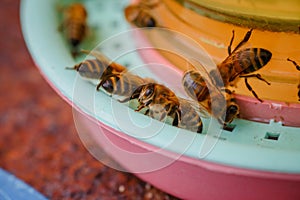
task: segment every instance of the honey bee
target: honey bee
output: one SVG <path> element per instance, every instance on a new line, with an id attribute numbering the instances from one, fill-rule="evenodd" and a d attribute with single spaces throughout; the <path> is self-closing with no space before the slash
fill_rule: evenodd
<path id="1" fill-rule="evenodd" d="M 222 80 L 215 78 L 215 82 L 217 86 L 223 85 L 227 86 L 231 83 L 238 77 L 245 79 L 245 83 L 249 91 L 261 102 L 263 102 L 257 95 L 248 82 L 247 78 L 254 77 L 270 85 L 270 83 L 263 79 L 260 74 L 250 74 L 260 69 L 266 65 L 270 60 L 273 54 L 268 50 L 261 48 L 248 48 L 236 51 L 241 47 L 248 41 L 252 33 L 253 29 L 250 29 L 246 34 L 241 42 L 237 45 L 233 51 L 231 51 L 231 47 L 233 42 L 234 36 L 234 30 L 230 43 L 228 47 L 228 53 L 229 55 L 224 61 L 217 65 L 217 68 L 221 76 Z M 214 78 L 216 71 L 213 71 L 209 74 Z"/>
<path id="2" fill-rule="evenodd" d="M 137 99 L 139 103 L 138 108 L 134 111 L 140 111 L 146 107 L 145 115 L 160 121 L 165 121 L 167 117 L 171 117 L 173 120 L 172 125 L 177 127 L 186 129 L 194 132 L 201 133 L 203 128 L 203 125 L 200 117 L 189 101 L 185 99 L 177 97 L 174 92 L 165 86 L 161 84 L 151 82 L 138 87 L 128 100 Z"/>
<path id="3" fill-rule="evenodd" d="M 222 128 L 226 128 L 228 124 L 232 122 L 234 118 L 236 118 L 239 114 L 239 106 L 235 102 L 231 91 L 225 88 L 221 88 L 216 86 L 213 80 L 203 66 L 199 62 L 199 69 L 202 71 L 191 70 L 187 71 L 184 75 L 182 80 L 184 88 L 187 94 L 200 104 L 200 108 L 206 110 L 219 121 L 219 123 L 225 126 Z"/>
<path id="4" fill-rule="evenodd" d="M 231 48 L 234 38 L 234 30 L 228 49 L 228 56 L 224 61 L 217 65 L 217 69 L 207 72 L 201 64 L 198 65 L 202 71 L 190 70 L 186 71 L 182 79 L 183 86 L 188 95 L 203 104 L 206 103 L 205 107 L 209 110 L 212 115 L 219 119 L 220 123 L 224 121 L 225 125 L 231 122 L 234 117 L 238 116 L 239 111 L 239 107 L 234 101 L 231 92 L 227 87 L 234 82 L 237 77 L 244 78 L 247 89 L 261 102 L 261 100 L 248 82 L 248 78 L 254 77 L 270 85 L 270 83 L 263 79 L 260 74 L 250 74 L 260 69 L 268 63 L 272 56 L 271 52 L 262 48 L 247 48 L 239 50 L 250 38 L 253 29 L 250 29 L 239 44 L 231 52 Z M 211 111 L 211 102 L 216 102 L 217 105 L 226 105 L 226 108 L 215 109 L 215 111 Z M 219 118 L 225 114 L 225 121 Z"/>
<path id="5" fill-rule="evenodd" d="M 157 120 L 161 121 L 165 121 L 168 116 L 174 119 L 172 125 L 189 130 L 200 133 L 202 132 L 202 127 L 203 127 L 201 119 L 198 114 L 195 110 L 187 100 L 181 98 L 177 98 L 175 94 L 171 90 L 164 86 L 159 84 L 154 83 L 153 79 L 147 78 L 142 78 L 138 76 L 128 72 L 118 73 L 112 74 L 103 78 L 97 87 L 98 90 L 102 88 L 111 95 L 116 95 L 126 97 L 123 99 L 119 99 L 119 102 L 123 103 L 133 99 L 138 99 L 139 105 L 136 111 L 140 111 L 144 108 L 147 108 L 145 114 Z"/>
<path id="6" fill-rule="evenodd" d="M 165 120 L 167 116 L 174 118 L 173 123 L 174 126 L 177 126 L 179 121 L 181 117 L 181 113 L 179 109 L 180 104 L 178 99 L 174 92 L 172 91 L 168 88 L 163 85 L 155 83 L 150 83 L 142 85 L 140 87 L 136 89 L 134 93 L 132 94 L 130 99 L 138 98 L 139 106 L 136 111 L 139 111 L 146 107 L 148 107 L 148 108 L 145 113 L 145 115 L 149 115 L 151 117 L 159 120 L 160 121 Z M 159 118 L 156 117 L 159 116 Z"/>
<path id="7" fill-rule="evenodd" d="M 154 17 L 150 14 L 149 9 L 151 9 L 159 5 L 160 1 L 161 0 L 156 0 L 148 1 L 144 0 L 142 1 L 136 5 L 130 5 L 125 8 L 124 13 L 125 17 L 128 22 L 133 24 L 138 27 L 155 27 L 157 26 L 157 22 Z"/>
<path id="8" fill-rule="evenodd" d="M 74 3 L 66 7 L 62 8 L 63 12 L 63 21 L 59 27 L 59 30 L 63 32 L 66 36 L 72 48 L 72 55 L 75 56 L 77 55 L 78 51 L 77 49 L 79 44 L 80 44 L 86 35 L 87 29 L 87 12 L 83 4 L 78 3 Z"/>
<path id="9" fill-rule="evenodd" d="M 104 77 L 108 76 L 112 74 L 119 73 L 126 71 L 126 67 L 114 62 L 111 62 L 106 56 L 101 53 L 97 51 L 91 51 L 91 52 L 84 50 L 80 51 L 87 54 L 90 54 L 96 58 L 97 59 L 88 59 L 75 65 L 74 67 L 68 67 L 65 69 L 70 69 L 75 70 L 83 77 L 89 79 L 101 80 Z"/>
<path id="10" fill-rule="evenodd" d="M 100 81 L 97 85 L 96 89 L 99 90 L 101 88 L 107 93 L 111 95 L 117 95 L 122 96 L 126 98 L 130 97 L 137 87 L 144 84 L 148 81 L 154 81 L 149 78 L 144 79 L 140 77 L 129 72 L 126 67 L 122 65 L 115 62 L 110 61 L 105 55 L 97 51 L 90 51 L 82 50 L 83 53 L 89 54 L 95 57 L 97 59 L 88 59 L 81 62 L 72 67 L 67 67 L 66 69 L 76 70 L 83 78 L 95 80 Z"/>
<path id="11" fill-rule="evenodd" d="M 291 62 L 292 62 L 298 71 L 300 71 L 300 65 L 297 64 L 296 61 L 292 60 L 288 58 L 286 59 Z M 299 81 L 298 88 L 298 101 L 300 101 L 300 83 Z"/>

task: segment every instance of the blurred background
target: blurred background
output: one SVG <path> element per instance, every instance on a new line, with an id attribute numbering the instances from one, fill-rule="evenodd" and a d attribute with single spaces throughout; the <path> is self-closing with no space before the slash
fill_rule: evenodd
<path id="1" fill-rule="evenodd" d="M 2 0 L 0 8 L 0 34 L 1 38 L 0 59 L 0 102 L 0 167 L 16 176 L 34 188 L 46 197 L 50 199 L 161 199 L 177 199 L 165 193 L 140 180 L 131 174 L 119 172 L 105 166 L 91 156 L 82 144 L 77 134 L 73 121 L 72 108 L 59 97 L 50 87 L 42 77 L 33 62 L 25 45 L 21 32 L 19 14 L 20 1 Z"/>

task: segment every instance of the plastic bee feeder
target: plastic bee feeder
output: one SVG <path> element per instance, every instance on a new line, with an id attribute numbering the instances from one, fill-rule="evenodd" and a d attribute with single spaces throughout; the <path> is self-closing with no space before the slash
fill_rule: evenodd
<path id="1" fill-rule="evenodd" d="M 57 29 L 59 23 L 54 1 L 44 1 L 28 0 L 21 3 L 21 20 L 24 37 L 30 52 L 38 68 L 43 76 L 59 95 L 74 108 L 74 119 L 80 136 L 89 151 L 102 162 L 110 166 L 103 158 L 103 151 L 113 158 L 126 170 L 133 173 L 159 188 L 171 194 L 184 199 L 300 199 L 300 153 L 299 104 L 297 100 L 297 86 L 298 76 L 292 64 L 286 61 L 287 57 L 298 59 L 296 54 L 299 50 L 299 33 L 291 32 L 265 31 L 256 26 L 249 41 L 250 45 L 271 49 L 274 59 L 260 73 L 269 80 L 275 88 L 251 80 L 251 84 L 262 99 L 268 99 L 263 103 L 257 102 L 245 88 L 236 88 L 237 101 L 241 108 L 241 117 L 233 121 L 234 127 L 232 132 L 212 127 L 212 134 L 206 133 L 210 126 L 206 125 L 203 134 L 198 134 L 162 123 L 136 112 L 102 92 L 96 92 L 95 86 L 80 78 L 76 73 L 65 69 L 66 66 L 73 66 L 84 58 L 73 59 L 64 39 Z M 184 50 L 191 47 L 172 37 L 164 38 L 162 34 L 157 35 L 149 30 L 145 34 L 139 30 L 135 31 L 127 24 L 123 15 L 123 9 L 129 2 L 115 0 L 104 2 L 95 0 L 86 2 L 90 23 L 98 27 L 96 34 L 99 42 L 91 45 L 92 49 L 100 42 L 102 51 L 110 58 L 130 67 L 141 66 L 152 66 L 139 71 L 142 75 L 150 77 L 164 84 L 179 87 L 185 64 L 172 55 L 172 51 L 157 51 L 157 46 L 163 44 L 171 49 Z M 227 56 L 227 44 L 234 28 L 236 35 L 235 40 L 239 41 L 248 29 L 204 17 L 189 8 L 191 2 L 164 0 L 163 5 L 152 10 L 159 15 L 159 24 L 195 41 L 200 40 L 201 45 L 212 57 L 214 62 L 218 63 Z M 282 95 L 277 92 L 279 90 L 287 93 Z M 186 2 L 185 7 L 177 2 Z M 287 69 L 283 75 L 282 66 Z M 140 44 L 144 49 L 137 48 Z M 184 90 L 177 90 L 182 94 Z"/>

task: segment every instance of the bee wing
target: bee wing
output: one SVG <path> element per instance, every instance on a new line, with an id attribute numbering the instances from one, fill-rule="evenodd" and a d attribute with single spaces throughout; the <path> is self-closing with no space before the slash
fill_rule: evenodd
<path id="1" fill-rule="evenodd" d="M 106 67 L 110 65 L 111 66 L 113 66 L 114 70 L 118 71 L 116 72 L 121 72 L 126 70 L 126 67 L 122 65 L 112 61 L 102 53 L 98 51 L 95 51 L 81 50 L 81 52 L 87 54 L 87 55 L 89 54 L 93 56 L 98 60 L 107 65 Z"/>
<path id="2" fill-rule="evenodd" d="M 204 66 L 198 61 L 194 59 L 190 59 L 190 61 L 193 66 L 194 70 L 198 71 L 201 75 L 210 91 L 214 91 L 215 92 L 219 94 L 217 95 L 223 95 L 221 91 L 216 85 L 214 80 L 212 80 L 211 76 Z M 214 77 L 221 79 L 221 76 L 217 77 Z"/>
<path id="3" fill-rule="evenodd" d="M 119 102 L 123 103 L 128 101 L 132 99 L 138 98 L 139 95 L 143 86 L 149 83 L 150 80 L 146 78 L 146 79 L 143 78 L 137 75 L 131 73 L 127 71 L 125 71 L 121 73 L 120 74 L 122 78 L 122 82 L 123 80 L 124 85 L 130 85 L 130 88 L 131 92 L 130 96 L 126 97 L 122 100 L 119 100 Z"/>
<path id="4" fill-rule="evenodd" d="M 131 81 L 133 80 L 139 82 L 145 82 L 145 80 L 141 77 L 137 75 L 132 73 L 129 71 L 124 71 L 120 74 L 123 76 L 124 80 Z"/>
<path id="5" fill-rule="evenodd" d="M 131 92 L 133 92 L 138 88 L 141 86 L 146 84 L 147 82 L 148 84 L 147 80 L 146 80 L 139 76 L 131 73 L 127 71 L 123 71 L 125 72 L 120 73 L 122 77 L 123 82 L 127 85 L 130 85 L 131 90 L 134 90 Z"/>
<path id="6" fill-rule="evenodd" d="M 203 104 L 200 103 L 202 102 L 199 102 L 192 100 L 185 99 L 180 97 L 179 99 L 178 97 L 180 104 L 185 104 L 185 103 L 190 105 L 194 110 L 196 110 L 200 117 L 206 118 L 210 118 L 211 116 L 212 115 L 208 112 L 208 108 Z"/>
<path id="7" fill-rule="evenodd" d="M 205 81 L 210 93 L 211 102 L 207 105 L 207 102 L 199 102 L 199 104 L 205 108 L 207 108 L 206 110 L 218 119 L 224 121 L 223 119 L 225 118 L 225 113 L 220 112 L 220 106 L 226 106 L 226 100 L 224 95 L 221 91 L 221 88 L 215 84 L 217 80 L 218 81 L 223 82 L 220 75 L 218 77 L 217 71 L 211 71 L 211 75 L 213 72 L 214 76 L 212 80 L 210 73 L 208 73 L 204 66 L 202 64 L 195 60 L 191 61 L 197 68 L 199 72 Z M 210 104 L 209 109 L 208 106 L 209 104 Z"/>
<path id="8" fill-rule="evenodd" d="M 89 54 L 93 56 L 100 61 L 104 62 L 111 63 L 112 61 L 102 53 L 98 51 L 91 51 L 82 49 L 81 52 L 86 54 L 89 55 Z"/>
<path id="9" fill-rule="evenodd" d="M 214 85 L 212 79 L 210 77 L 209 73 L 206 69 L 198 60 L 194 59 L 190 59 L 190 61 L 192 65 L 193 70 L 194 70 L 200 73 L 203 78 L 205 79 L 206 83 L 206 84 L 210 85 Z"/>

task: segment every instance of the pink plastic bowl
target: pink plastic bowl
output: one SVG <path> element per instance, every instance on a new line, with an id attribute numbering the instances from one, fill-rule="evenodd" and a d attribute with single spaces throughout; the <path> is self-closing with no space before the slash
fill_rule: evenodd
<path id="1" fill-rule="evenodd" d="M 178 159 L 176 154 L 168 151 L 153 154 L 151 160 L 135 155 L 150 152 L 156 152 L 158 148 L 143 142 L 87 117 L 86 114 L 76 111 L 75 113 L 76 119 L 81 122 L 82 128 L 88 131 L 90 135 L 89 139 L 94 141 L 125 168 L 130 171 L 134 172 L 143 168 L 142 164 L 147 162 L 148 166 L 144 166 L 144 168 L 151 168 L 151 163 L 154 167 L 155 162 L 166 163 L 175 158 L 177 160 L 165 167 L 151 172 L 141 173 L 135 173 L 138 177 L 173 195 L 183 199 L 208 199 L 212 200 L 216 199 L 249 200 L 281 199 L 284 200 L 288 199 L 293 200 L 300 199 L 300 174 L 295 174 L 277 173 L 264 171 L 252 170 L 223 165 L 192 158 L 187 156 L 180 156 Z M 99 131 L 99 126 L 103 131 Z M 127 150 L 125 154 L 123 150 Z M 98 157 L 95 153 L 94 157 Z"/>

